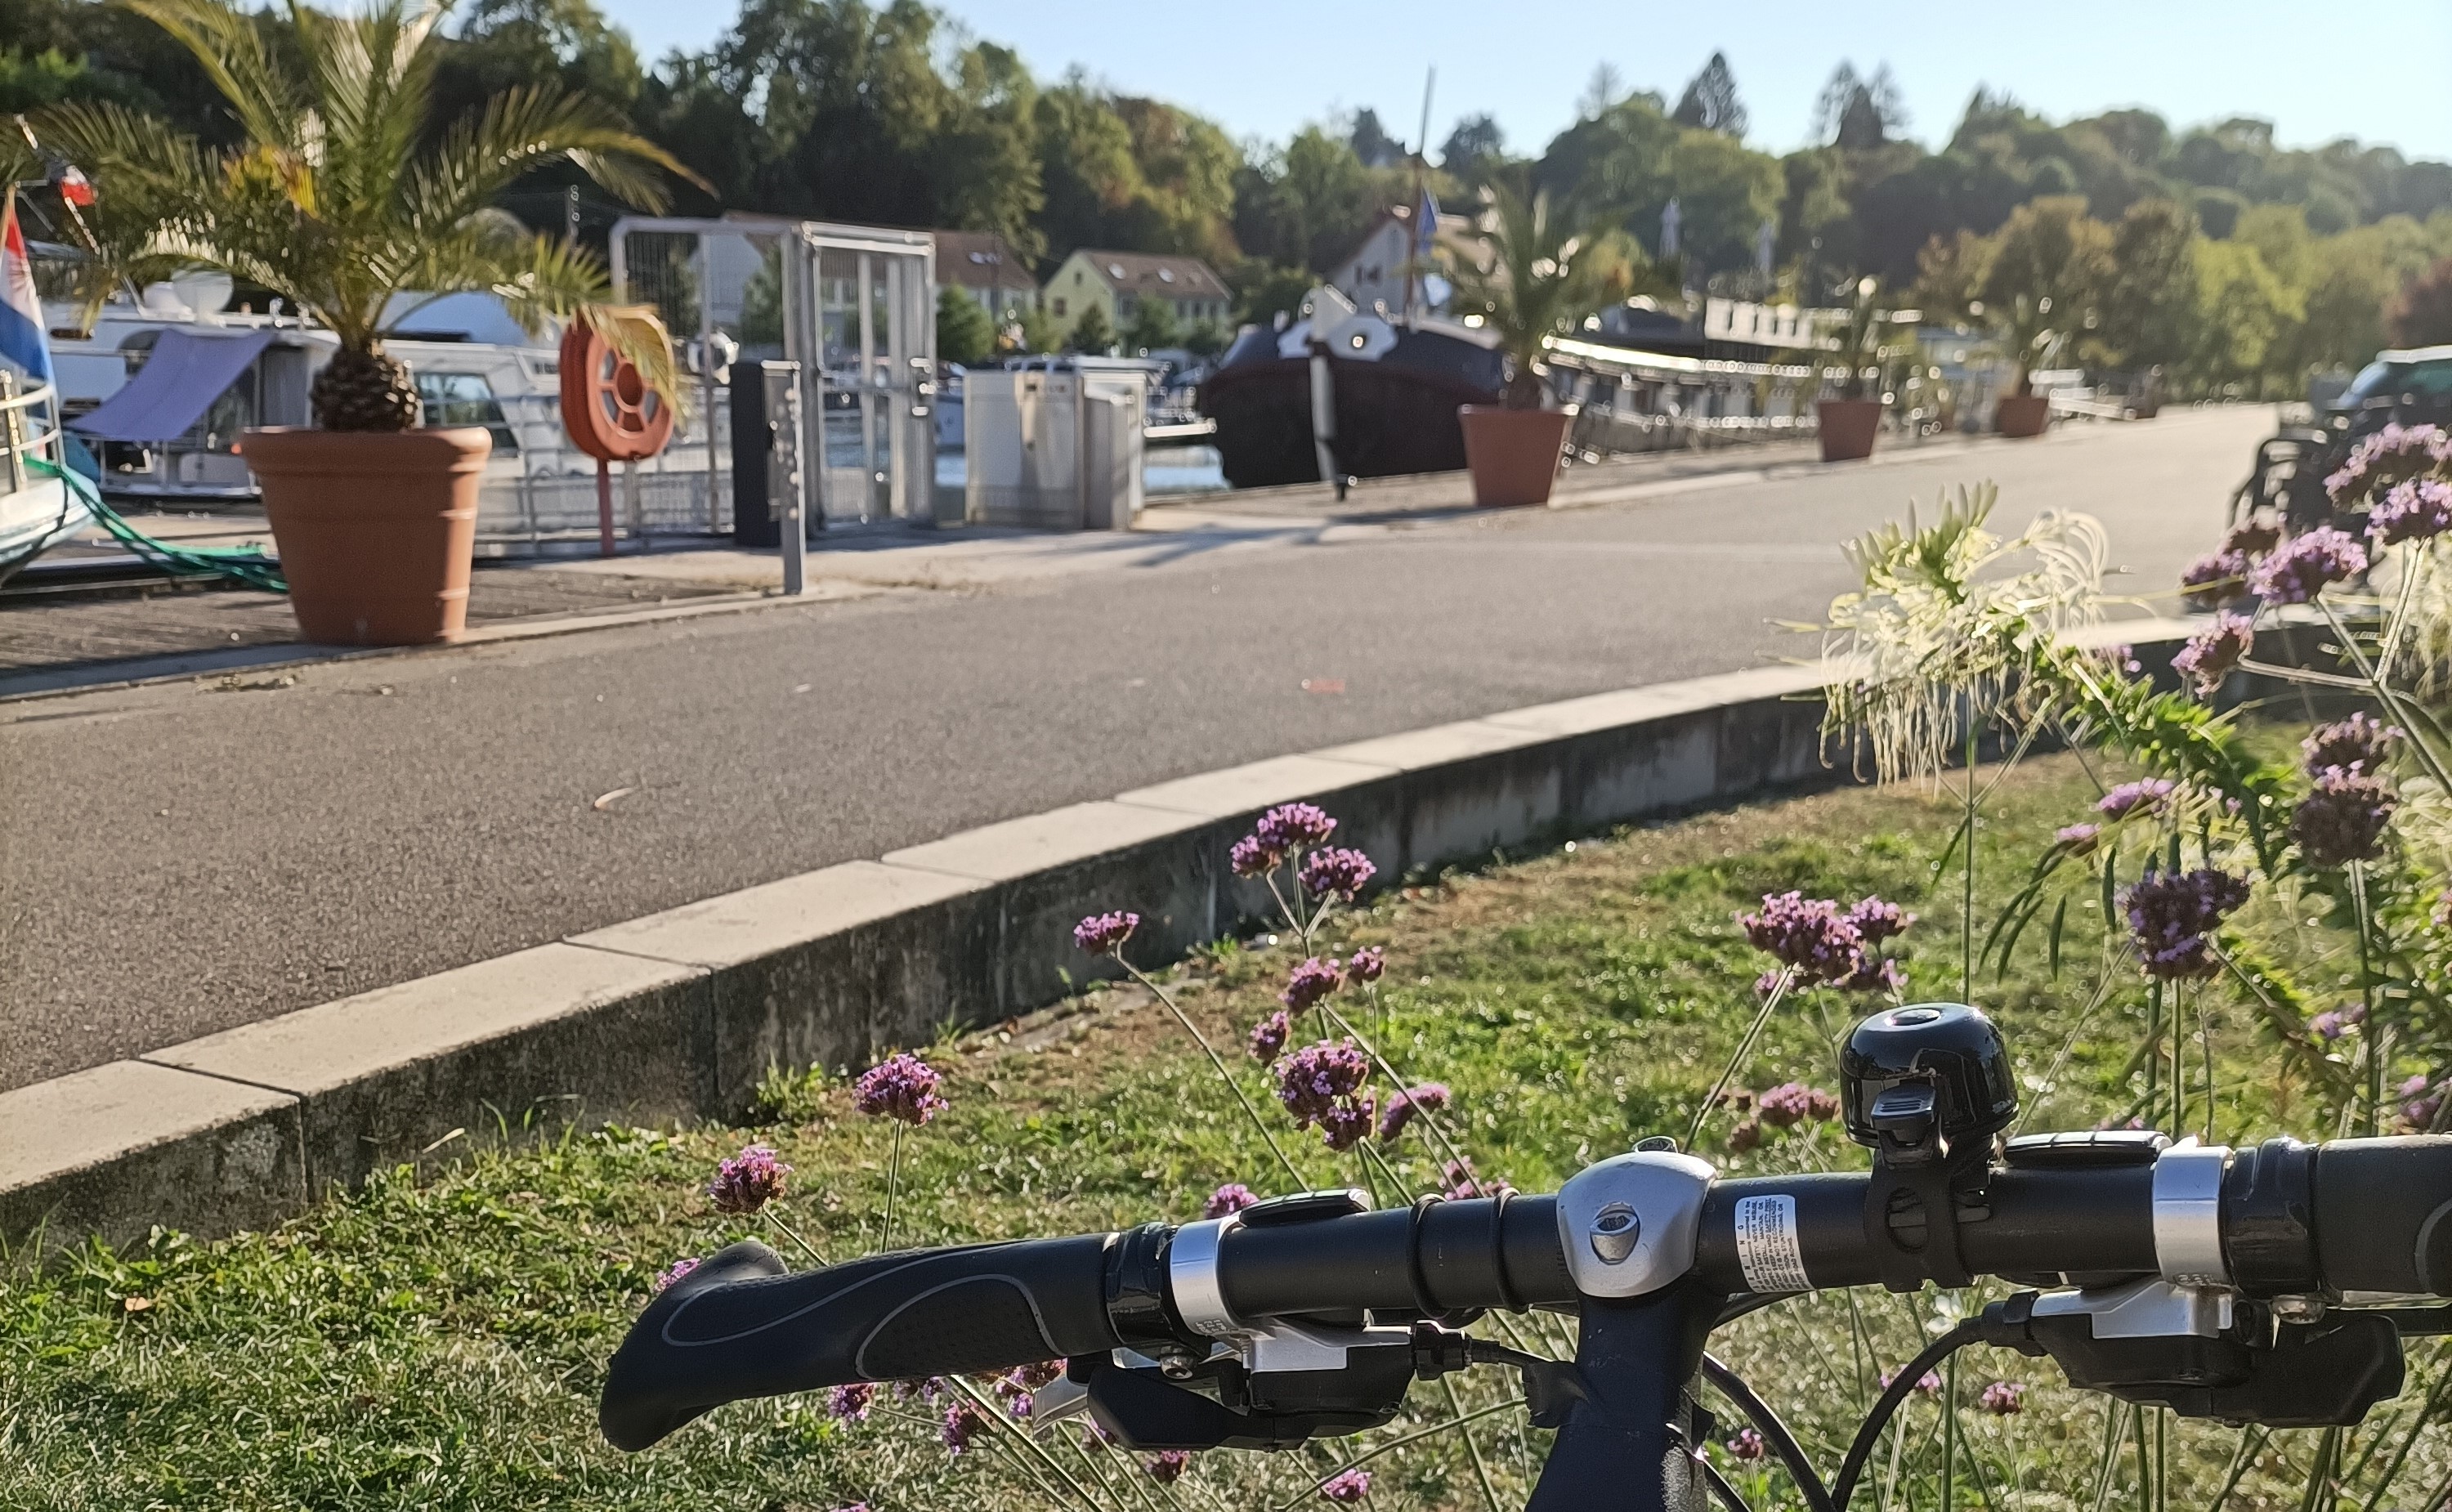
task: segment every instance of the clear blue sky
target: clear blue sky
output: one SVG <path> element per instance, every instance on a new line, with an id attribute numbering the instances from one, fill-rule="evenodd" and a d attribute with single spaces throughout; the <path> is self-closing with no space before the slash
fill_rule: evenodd
<path id="1" fill-rule="evenodd" d="M 1814 95 L 1843 57 L 1866 72 L 1888 61 L 1902 86 L 1917 138 L 1945 139 L 1978 83 L 2006 89 L 2055 120 L 2129 104 L 2153 108 L 2181 127 L 2244 113 L 2275 120 L 2280 142 L 2308 146 L 2346 134 L 2396 146 L 2411 157 L 2452 157 L 2452 0 L 2344 6 L 2339 28 L 2326 26 L 2326 6 L 2260 0 L 1987 0 L 1905 4 L 1883 0 L 1748 0 L 1748 4 L 1627 4 L 1620 0 L 1419 0 L 1405 4 L 1324 0 L 1213 0 L 1157 5 L 1060 0 L 937 0 L 976 35 L 1016 47 L 1043 78 L 1078 65 L 1119 90 L 1176 100 L 1223 123 L 1233 134 L 1281 140 L 1308 121 L 1367 106 L 1400 138 L 1415 134 L 1426 69 L 1438 69 L 1431 135 L 1434 146 L 1461 114 L 1493 113 L 1515 150 L 1534 150 L 1566 124 L 1596 63 L 1612 63 L 1631 85 L 1673 96 L 1715 48 L 1728 52 L 1760 147 L 1782 152 L 1804 142 Z M 736 13 L 724 0 L 599 0 L 652 60 L 672 48 L 702 49 Z"/>

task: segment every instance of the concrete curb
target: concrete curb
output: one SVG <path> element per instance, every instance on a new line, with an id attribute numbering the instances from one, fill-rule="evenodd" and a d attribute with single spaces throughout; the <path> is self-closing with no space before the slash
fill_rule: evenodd
<path id="1" fill-rule="evenodd" d="M 574 1121 L 671 1122 L 740 1114 L 772 1065 L 859 1065 L 942 1028 L 997 1022 L 1043 1006 L 1101 967 L 1074 949 L 1069 928 L 1086 913 L 1125 906 L 1145 917 L 1136 943 L 1145 965 L 1175 958 L 1265 913 L 1266 892 L 1232 874 L 1225 853 L 1262 809 L 1297 798 L 1321 802 L 1388 878 L 1531 842 L 1848 777 L 1821 762 L 1819 666 L 1779 666 L 1592 696 L 1226 769 L 961 833 L 871 860 L 828 867 L 0 1094 L 0 1238 L 60 1246 L 92 1233 L 125 1244 L 158 1224 L 207 1235 L 268 1225 L 380 1168 Z M 2169 647 L 2190 632 L 2186 620 L 2106 626 L 2097 639 Z"/>

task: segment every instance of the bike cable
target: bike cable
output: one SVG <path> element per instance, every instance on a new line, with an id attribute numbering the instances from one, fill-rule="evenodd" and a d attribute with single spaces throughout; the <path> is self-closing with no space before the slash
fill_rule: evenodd
<path id="1" fill-rule="evenodd" d="M 1702 1358 L 1702 1373 L 1720 1393 L 1746 1414 L 1770 1449 L 1778 1456 L 1804 1498 L 1809 1512 L 1837 1512 L 1831 1494 L 1818 1474 L 1806 1451 L 1777 1413 L 1723 1362 L 1707 1352 Z"/>
<path id="2" fill-rule="evenodd" d="M 1894 1375 L 1859 1428 L 1831 1492 L 1831 1512 L 1845 1512 L 1854 1488 L 1881 1433 L 1905 1399 L 1918 1387 L 1918 1383 L 1958 1348 L 1982 1340 L 1987 1328 L 1984 1320 L 1980 1317 L 1967 1319 L 1932 1342 Z"/>

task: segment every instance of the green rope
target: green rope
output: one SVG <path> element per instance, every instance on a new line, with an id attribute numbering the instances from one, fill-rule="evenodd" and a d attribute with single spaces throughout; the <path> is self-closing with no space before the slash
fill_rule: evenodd
<path id="1" fill-rule="evenodd" d="M 187 547 L 165 541 L 143 533 L 105 503 L 93 482 L 82 474 L 34 456 L 24 459 L 39 475 L 56 477 L 78 497 L 94 520 L 109 536 L 148 563 L 168 573 L 191 576 L 219 576 L 261 591 L 287 593 L 276 560 L 267 556 L 258 542 L 228 548 Z"/>

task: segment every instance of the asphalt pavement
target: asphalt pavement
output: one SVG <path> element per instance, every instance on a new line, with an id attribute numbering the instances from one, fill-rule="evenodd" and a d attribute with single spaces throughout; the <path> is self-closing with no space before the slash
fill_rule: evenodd
<path id="1" fill-rule="evenodd" d="M 1779 621 L 1813 621 L 1851 581 L 1836 545 L 1959 482 L 1997 481 L 2007 528 L 2047 508 L 2088 510 L 2106 522 L 2131 592 L 2159 594 L 2211 540 L 2269 410 L 2241 409 L 2063 430 L 2047 439 L 1761 481 L 1714 482 L 1622 505 L 1354 526 L 1265 543 L 1135 555 L 1113 569 L 800 605 L 404 658 L 0 705 L 0 1090 L 797 873 L 1133 787 L 1250 760 L 1619 687 L 1728 671 L 1816 650 Z"/>

